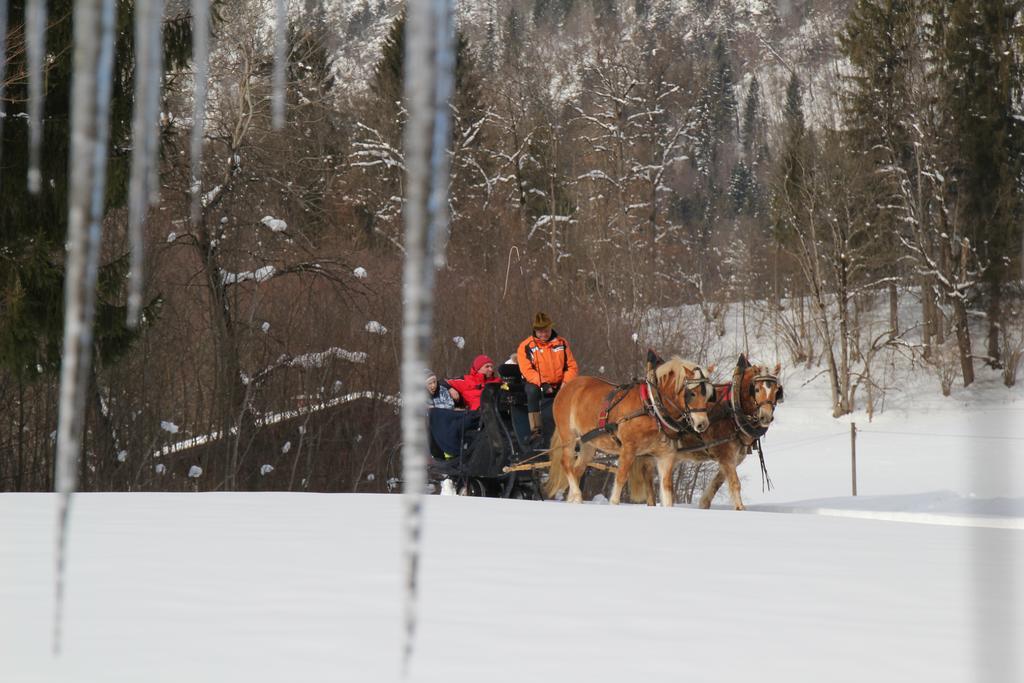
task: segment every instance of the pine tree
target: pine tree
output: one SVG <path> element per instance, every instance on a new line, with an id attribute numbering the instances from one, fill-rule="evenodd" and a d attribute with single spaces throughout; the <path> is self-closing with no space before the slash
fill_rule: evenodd
<path id="1" fill-rule="evenodd" d="M 737 112 L 731 64 L 724 40 L 718 36 L 699 96 L 698 107 L 700 119 L 695 134 L 696 138 L 695 163 L 699 172 L 706 179 L 708 196 L 716 195 L 715 179 L 719 158 L 719 146 L 735 138 Z"/>
<path id="2" fill-rule="evenodd" d="M 780 190 L 788 202 L 795 206 L 799 206 L 804 184 L 804 178 L 808 164 L 808 154 L 809 140 L 802 105 L 802 87 L 797 73 L 792 73 L 786 89 L 786 101 L 783 114 L 784 121 L 782 150 L 779 164 Z"/>
<path id="3" fill-rule="evenodd" d="M 948 22 L 936 37 L 941 39 L 936 54 L 937 72 L 943 74 L 942 107 L 948 116 L 951 149 L 959 212 L 958 220 L 973 228 L 972 241 L 986 258 L 985 279 L 985 304 L 989 321 L 988 348 L 989 363 L 1001 366 L 999 331 L 1003 316 L 1002 308 L 1003 288 L 1016 277 L 1010 267 L 1021 242 L 1021 182 L 1024 169 L 1024 136 L 1015 106 L 1024 92 L 1017 48 L 1016 19 L 1022 8 L 1021 1 L 991 2 L 984 0 L 959 0 L 950 7 Z"/>
<path id="4" fill-rule="evenodd" d="M 866 158 L 868 177 L 863 180 L 869 194 L 865 200 L 867 207 L 875 207 L 869 221 L 872 239 L 881 249 L 875 265 L 880 274 L 897 276 L 906 260 L 897 236 L 909 232 L 907 199 L 919 195 L 918 149 L 914 145 L 920 130 L 930 120 L 928 99 L 920 87 L 923 44 L 919 18 L 922 8 L 920 0 L 857 0 L 839 37 L 841 48 L 852 68 L 844 89 L 845 135 L 850 150 Z M 925 313 L 932 312 L 932 303 L 926 302 L 923 307 Z M 930 220 L 917 211 L 917 221 Z M 932 291 L 930 287 L 922 286 L 922 295 Z"/>
<path id="5" fill-rule="evenodd" d="M 392 23 L 381 49 L 381 57 L 375 67 L 370 87 L 382 105 L 392 110 L 402 100 L 403 90 L 404 38 L 406 19 L 406 12 L 404 8 Z"/>
<path id="6" fill-rule="evenodd" d="M 906 161 L 911 153 L 909 136 L 907 132 L 910 91 L 911 63 L 919 47 L 916 27 L 921 9 L 917 0 L 859 0 L 852 9 L 840 39 L 841 49 L 850 61 L 853 73 L 848 77 L 849 86 L 845 92 L 845 105 L 848 134 L 856 147 L 863 150 L 883 153 L 882 163 L 900 163 Z"/>
<path id="7" fill-rule="evenodd" d="M 406 13 L 404 9 L 394 20 L 382 47 L 381 57 L 375 68 L 371 83 L 371 89 L 378 100 L 378 104 L 386 114 L 390 123 L 395 125 L 394 133 L 399 133 L 402 125 L 401 115 L 404 84 L 403 68 Z M 455 50 L 455 86 L 453 104 L 460 113 L 461 118 L 466 119 L 479 110 L 481 100 L 478 77 L 468 43 L 462 33 L 457 31 Z M 397 144 L 400 138 L 396 135 L 393 142 Z"/>
<path id="8" fill-rule="evenodd" d="M 737 104 L 735 96 L 735 81 L 729 55 L 725 41 L 722 36 L 718 36 L 713 52 L 713 69 L 710 87 L 716 104 L 715 119 L 715 129 L 720 134 L 729 133 L 728 137 L 732 137 L 736 126 Z"/>
<path id="9" fill-rule="evenodd" d="M 518 59 L 522 52 L 524 33 L 523 21 L 514 3 L 510 8 L 505 22 L 504 41 L 504 60 L 506 64 L 512 63 Z"/>
<path id="10" fill-rule="evenodd" d="M 763 161 L 767 154 L 765 123 L 761 102 L 760 85 L 755 74 L 751 80 L 744 103 L 740 134 L 741 143 L 746 161 L 751 167 L 756 167 L 759 162 Z"/>
<path id="11" fill-rule="evenodd" d="M 72 72 L 72 0 L 53 0 L 49 5 L 50 24 L 46 36 L 48 58 L 45 77 L 44 150 L 41 161 L 42 187 L 37 196 L 26 192 L 29 135 L 26 116 L 27 82 L 21 78 L 7 85 L 7 116 L 3 130 L 3 166 L 0 170 L 0 271 L 0 363 L 23 379 L 59 368 L 63 327 L 63 257 L 67 226 L 68 187 L 67 183 Z M 107 210 L 122 206 L 126 200 L 129 155 L 122 153 L 130 144 L 133 81 L 132 4 L 118 4 L 107 189 L 105 199 Z M 125 349 L 132 336 L 125 328 L 121 289 L 125 268 L 124 258 L 115 257 L 102 267 L 97 305 L 96 347 L 105 356 Z M 165 21 L 165 61 L 169 70 L 185 64 L 191 47 L 191 29 L 188 18 Z M 8 76 L 25 73 L 25 45 L 8 39 L 6 59 Z M 24 24 L 25 2 L 14 0 L 10 5 L 10 36 L 25 36 L 19 29 Z"/>
<path id="12" fill-rule="evenodd" d="M 549 25 L 552 26 L 560 26 L 573 11 L 575 4 L 575 0 L 534 0 L 533 11 L 533 22 L 535 26 Z"/>
<path id="13" fill-rule="evenodd" d="M 600 26 L 606 29 L 613 29 L 617 26 L 619 18 L 616 0 L 592 0 L 593 9 L 596 23 Z"/>

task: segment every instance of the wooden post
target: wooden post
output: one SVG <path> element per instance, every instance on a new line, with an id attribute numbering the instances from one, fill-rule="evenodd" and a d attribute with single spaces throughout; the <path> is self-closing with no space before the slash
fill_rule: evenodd
<path id="1" fill-rule="evenodd" d="M 851 438 L 851 465 L 852 487 L 852 495 L 857 497 L 857 485 L 856 462 L 856 426 L 855 422 L 851 422 L 851 430 L 850 434 Z"/>

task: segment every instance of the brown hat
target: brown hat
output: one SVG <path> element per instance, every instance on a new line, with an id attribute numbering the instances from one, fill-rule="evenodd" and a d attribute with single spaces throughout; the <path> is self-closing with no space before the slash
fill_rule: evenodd
<path id="1" fill-rule="evenodd" d="M 534 317 L 532 327 L 535 330 L 545 329 L 553 326 L 553 322 L 545 312 L 538 312 Z"/>

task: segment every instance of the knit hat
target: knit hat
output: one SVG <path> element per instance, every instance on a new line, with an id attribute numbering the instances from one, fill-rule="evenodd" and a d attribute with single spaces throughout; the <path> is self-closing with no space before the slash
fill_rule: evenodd
<path id="1" fill-rule="evenodd" d="M 550 328 L 553 326 L 553 322 L 547 314 L 543 312 L 538 312 L 534 317 L 532 326 L 534 330 Z"/>
<path id="2" fill-rule="evenodd" d="M 428 381 L 433 378 L 436 379 L 437 375 L 433 371 L 429 369 L 425 369 L 425 381 Z"/>
<path id="3" fill-rule="evenodd" d="M 492 359 L 486 355 L 481 354 L 474 358 L 471 367 L 471 372 L 477 372 L 485 365 L 489 363 L 493 365 Z"/>

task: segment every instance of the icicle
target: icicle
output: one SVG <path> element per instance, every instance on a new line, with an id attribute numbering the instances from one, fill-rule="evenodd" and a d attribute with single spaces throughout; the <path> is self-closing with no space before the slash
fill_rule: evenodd
<path id="1" fill-rule="evenodd" d="M 0 0 L 0 168 L 2 168 L 3 138 L 3 125 L 5 116 L 4 99 L 4 84 L 5 80 L 7 59 L 6 52 L 6 41 L 8 14 L 8 0 Z"/>
<path id="2" fill-rule="evenodd" d="M 106 180 L 109 121 L 115 30 L 115 0 L 78 0 L 73 9 L 74 43 L 71 136 L 71 160 L 69 172 L 68 251 L 66 261 L 64 342 L 61 375 L 55 489 L 60 494 L 55 598 L 54 653 L 60 653 L 66 546 L 71 498 L 77 484 L 78 461 L 81 449 L 87 388 L 91 369 L 96 280 L 98 276 Z"/>
<path id="3" fill-rule="evenodd" d="M 275 22 L 274 64 L 273 79 L 272 124 L 275 130 L 283 128 L 285 117 L 285 97 L 287 50 L 287 0 L 275 0 L 276 11 Z"/>
<path id="4" fill-rule="evenodd" d="M 437 70 L 435 90 L 433 139 L 431 153 L 431 187 L 428 211 L 430 218 L 428 249 L 431 253 L 434 268 L 428 270 L 430 291 L 432 292 L 436 270 L 444 266 L 449 232 L 448 190 L 449 178 L 449 144 L 451 132 L 450 102 L 454 91 L 455 79 L 455 39 L 452 0 L 434 0 L 433 6 Z"/>
<path id="5" fill-rule="evenodd" d="M 135 8 L 135 59 L 132 163 L 129 184 L 129 232 L 131 251 L 127 322 L 130 327 L 137 325 L 141 310 L 143 281 L 144 235 L 143 226 L 149 207 L 158 200 L 157 150 L 159 129 L 160 85 L 162 81 L 162 30 L 163 0 L 137 0 Z"/>
<path id="6" fill-rule="evenodd" d="M 447 240 L 448 140 L 450 136 L 449 111 L 453 58 L 446 54 L 451 18 L 451 0 L 410 0 L 406 26 L 405 97 L 409 115 L 406 125 L 404 146 L 407 174 L 407 200 L 404 211 L 406 228 L 405 247 L 402 396 L 411 397 L 420 394 L 425 360 L 429 354 L 432 322 L 435 263 L 444 259 L 439 254 Z M 405 626 L 402 659 L 402 675 L 409 675 L 417 622 L 417 588 L 422 520 L 422 497 L 426 482 L 426 454 L 428 449 L 423 402 L 403 401 L 402 415 L 404 496 Z"/>
<path id="7" fill-rule="evenodd" d="M 163 19 L 165 7 L 165 0 L 152 0 L 150 22 L 148 26 L 149 36 L 149 47 L 144 74 L 148 84 L 146 105 L 152 124 L 144 129 L 149 133 L 143 138 L 146 142 L 149 177 L 147 185 L 150 206 L 157 205 L 159 201 L 159 134 L 161 102 L 160 98 L 163 79 Z M 142 251 L 142 244 L 140 240 L 138 251 Z"/>
<path id="8" fill-rule="evenodd" d="M 200 215 L 201 179 L 201 161 L 205 122 L 209 49 L 209 0 L 192 0 L 194 80 L 195 81 L 193 123 L 191 135 L 190 154 L 191 209 L 190 215 L 193 226 L 198 224 Z"/>
<path id="9" fill-rule="evenodd" d="M 29 152 L 28 189 L 33 194 L 37 194 L 41 186 L 40 163 L 40 151 L 43 121 L 43 62 L 45 54 L 45 47 L 47 15 L 45 0 L 28 0 L 26 8 L 25 25 L 29 94 L 28 110 L 29 116 L 30 143 Z"/>

